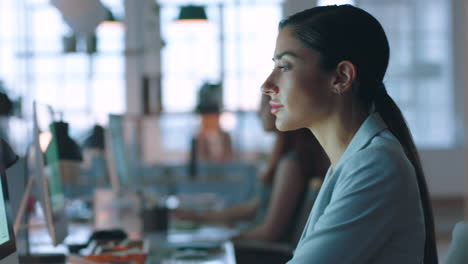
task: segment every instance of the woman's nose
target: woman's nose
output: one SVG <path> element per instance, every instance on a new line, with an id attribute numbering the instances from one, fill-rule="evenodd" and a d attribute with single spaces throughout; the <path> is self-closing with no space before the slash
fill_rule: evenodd
<path id="1" fill-rule="evenodd" d="M 276 84 L 272 81 L 271 74 L 265 81 L 261 87 L 261 92 L 266 95 L 278 94 L 278 88 Z"/>

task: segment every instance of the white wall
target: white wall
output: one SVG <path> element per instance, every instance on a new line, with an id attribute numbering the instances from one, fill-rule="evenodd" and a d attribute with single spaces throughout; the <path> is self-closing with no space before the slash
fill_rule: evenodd
<path id="1" fill-rule="evenodd" d="M 317 5 L 317 0 L 285 0 L 283 4 L 283 17 L 286 17 L 303 10 L 313 7 Z"/>
<path id="2" fill-rule="evenodd" d="M 468 100 L 468 93 L 467 89 L 468 83 L 468 76 L 466 73 L 468 62 L 468 20 L 467 16 L 468 12 L 468 1 L 462 0 L 452 0 L 453 20 L 453 43 L 454 72 L 455 80 L 454 84 L 456 97 L 454 104 L 456 112 L 460 114 L 462 120 L 461 124 L 457 129 L 461 133 L 460 137 L 464 147 L 464 150 L 462 162 L 463 166 L 461 169 L 459 178 L 462 180 L 457 183 L 463 186 L 465 201 L 465 219 L 468 219 L 468 178 L 466 174 L 468 170 L 468 159 L 466 143 L 468 128 L 468 108 L 464 106 Z"/>
<path id="3" fill-rule="evenodd" d="M 451 198 L 463 196 L 465 192 L 464 171 L 464 151 L 461 147 L 460 149 L 432 150 L 423 150 L 419 151 L 428 186 L 431 194 L 431 196 L 438 198 Z"/>

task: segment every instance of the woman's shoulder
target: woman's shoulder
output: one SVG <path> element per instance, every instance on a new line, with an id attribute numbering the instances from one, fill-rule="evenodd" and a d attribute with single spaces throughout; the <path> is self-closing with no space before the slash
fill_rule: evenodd
<path id="1" fill-rule="evenodd" d="M 391 165 L 395 166 L 400 167 L 404 165 L 403 167 L 411 166 L 403 148 L 400 144 L 398 140 L 388 131 L 384 131 L 376 136 L 360 149 L 353 154 L 349 156 L 346 162 L 348 165 L 353 164 L 359 164 L 363 163 L 366 164 L 377 163 L 381 165 L 378 167 L 387 167 Z"/>
<path id="2" fill-rule="evenodd" d="M 405 181 L 409 178 L 408 175 L 414 175 L 415 173 L 414 167 L 408 159 L 402 147 L 389 131 L 385 132 L 385 131 L 374 138 L 367 144 L 351 155 L 337 168 L 336 173 L 344 175 L 354 175 L 359 174 L 363 178 L 372 177 L 375 181 L 376 175 L 380 180 L 388 179 L 396 182 L 400 179 Z"/>

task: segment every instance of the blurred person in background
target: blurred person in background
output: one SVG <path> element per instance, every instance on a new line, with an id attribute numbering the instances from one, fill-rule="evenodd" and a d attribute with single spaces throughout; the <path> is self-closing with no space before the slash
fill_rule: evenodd
<path id="1" fill-rule="evenodd" d="M 276 133 L 276 139 L 265 170 L 258 175 L 258 182 L 256 194 L 251 200 L 219 211 L 211 211 L 199 213 L 194 211 L 179 209 L 174 211 L 175 216 L 180 219 L 219 224 L 232 225 L 244 221 L 250 221 L 248 228 L 236 238 L 241 239 L 284 242 L 290 242 L 292 230 L 296 224 L 300 209 L 309 188 L 310 179 L 322 179 L 329 165 L 329 161 L 320 145 L 310 131 L 304 129 L 288 132 L 279 132 L 275 127 L 275 117 L 271 114 L 267 96 L 262 96 L 261 105 L 258 114 L 265 131 Z"/>
<path id="2" fill-rule="evenodd" d="M 198 161 L 203 162 L 223 162 L 231 160 L 233 157 L 232 141 L 230 135 L 221 128 L 220 119 L 222 108 L 222 99 L 221 92 L 222 88 L 221 84 L 217 84 L 205 83 L 201 88 L 198 95 L 198 103 L 195 111 L 200 115 L 201 121 L 200 127 L 196 135 L 192 140 L 192 148 L 195 148 L 196 152 L 192 153 L 197 157 L 191 157 Z"/>

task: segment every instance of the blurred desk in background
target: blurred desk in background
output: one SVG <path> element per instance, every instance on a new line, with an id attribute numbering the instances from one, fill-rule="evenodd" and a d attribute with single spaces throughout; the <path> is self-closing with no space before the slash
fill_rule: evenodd
<path id="1" fill-rule="evenodd" d="M 94 231 L 110 229 L 123 229 L 131 240 L 144 240 L 148 247 L 147 263 L 162 263 L 166 264 L 181 263 L 216 263 L 235 264 L 234 246 L 230 239 L 238 234 L 238 230 L 219 226 L 208 226 L 195 224 L 191 225 L 182 225 L 168 215 L 165 221 L 171 221 L 166 225 L 167 231 L 144 231 L 144 225 L 141 208 L 137 194 L 127 193 L 122 193 L 116 196 L 115 192 L 109 189 L 99 189 L 96 193 L 94 208 L 94 220 L 86 222 L 69 222 L 69 234 L 63 243 L 54 247 L 44 223 L 37 219 L 29 227 L 30 254 L 61 254 L 70 255 L 68 245 L 87 244 L 91 235 Z M 145 220 L 156 221 L 160 218 L 156 216 Z"/>
<path id="2" fill-rule="evenodd" d="M 233 243 L 229 240 L 237 231 L 228 228 L 209 226 L 204 226 L 199 228 L 191 230 L 177 230 L 171 229 L 166 232 L 153 232 L 141 234 L 141 236 L 149 245 L 148 257 L 146 263 L 156 264 L 211 263 L 234 264 L 236 263 Z M 91 223 L 72 223 L 69 227 L 70 234 L 63 244 L 53 247 L 49 236 L 46 227 L 38 225 L 30 227 L 31 254 L 37 254 L 61 253 L 69 256 L 67 245 L 86 243 L 93 230 Z"/>
<path id="3" fill-rule="evenodd" d="M 170 230 L 166 233 L 149 233 L 144 236 L 150 242 L 149 263 L 161 263 L 165 264 L 186 263 L 215 263 L 234 264 L 236 263 L 233 243 L 229 239 L 233 235 L 235 231 L 219 227 L 211 227 L 205 226 L 195 230 Z"/>
<path id="4" fill-rule="evenodd" d="M 189 169 L 187 164 L 156 164 L 149 167 L 146 167 L 141 170 L 141 184 L 142 188 L 152 189 L 156 192 L 163 193 L 180 195 L 202 193 L 212 193 L 222 197 L 224 206 L 229 206 L 249 200 L 255 194 L 257 171 L 255 164 L 243 162 L 231 162 L 227 163 L 213 164 L 203 163 L 197 164 L 196 175 L 189 175 Z"/>

